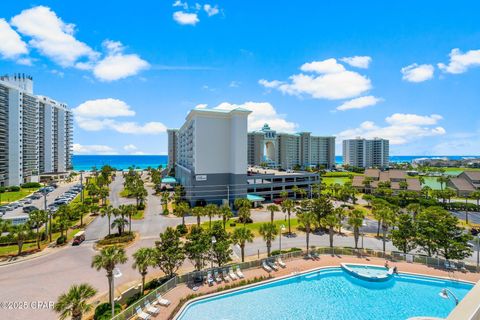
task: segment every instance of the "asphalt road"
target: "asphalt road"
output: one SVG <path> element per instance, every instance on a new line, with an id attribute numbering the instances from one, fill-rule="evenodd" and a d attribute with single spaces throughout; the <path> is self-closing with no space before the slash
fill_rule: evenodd
<path id="1" fill-rule="evenodd" d="M 78 247 L 67 246 L 48 255 L 42 256 L 34 259 L 0 267 L 0 301 L 25 302 L 29 305 L 32 301 L 55 302 L 59 294 L 67 290 L 71 285 L 85 282 L 94 285 L 100 293 L 107 293 L 107 281 L 104 271 L 96 271 L 90 267 L 91 261 L 96 252 L 93 248 L 94 241 L 108 235 L 108 227 L 107 218 L 98 217 L 86 228 L 87 240 Z M 160 198 L 153 195 L 152 188 L 148 188 L 147 207 L 144 220 L 133 221 L 132 229 L 140 233 L 140 240 L 126 249 L 129 260 L 126 264 L 119 267 L 123 275 L 116 280 L 115 286 L 125 285 L 139 280 L 139 274 L 131 267 L 132 261 L 131 256 L 138 248 L 152 246 L 160 233 L 168 226 L 175 226 L 182 222 L 180 218 L 165 217 L 161 213 Z M 34 309 L 30 308 L 20 310 L 8 310 L 0 308 L 0 319 L 19 320 L 35 318 L 36 320 L 55 319 L 57 315 L 50 309 Z M 130 203 L 134 200 L 119 197 L 119 193 L 123 187 L 123 178 L 120 173 L 111 185 L 110 202 L 115 206 L 125 203 Z M 246 255 L 264 254 L 267 250 L 263 239 L 258 238 L 246 246 Z M 290 238 L 282 236 L 282 248 L 305 247 L 305 235 L 300 234 L 296 237 Z M 320 246 L 329 246 L 328 234 L 317 235 L 311 234 L 311 245 Z M 334 240 L 334 246 L 354 246 L 353 238 L 349 236 L 335 235 Z M 382 250 L 382 240 L 364 237 L 363 243 L 365 247 L 378 250 Z M 265 211 L 254 211 L 252 215 L 255 221 L 266 221 L 270 220 L 270 214 Z M 376 232 L 376 221 L 367 221 L 363 232 Z M 279 237 L 273 242 L 272 249 L 279 249 Z M 195 223 L 197 218 L 187 217 L 187 223 Z M 234 254 L 239 258 L 240 252 L 238 247 L 234 247 Z M 395 249 L 391 243 L 387 242 L 387 251 Z M 469 260 L 476 261 L 476 253 Z M 276 213 L 276 219 L 282 216 L 282 213 Z M 116 295 L 120 294 L 117 288 Z M 187 260 L 186 265 L 190 264 Z"/>

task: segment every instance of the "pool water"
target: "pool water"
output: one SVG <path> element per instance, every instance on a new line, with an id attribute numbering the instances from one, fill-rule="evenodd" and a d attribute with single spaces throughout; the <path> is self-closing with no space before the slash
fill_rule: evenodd
<path id="1" fill-rule="evenodd" d="M 372 266 L 357 265 L 347 264 L 346 266 L 351 270 L 359 274 L 368 276 L 373 277 L 379 277 L 386 276 L 388 272 L 388 269 L 384 267 Z"/>
<path id="2" fill-rule="evenodd" d="M 448 288 L 461 300 L 474 285 L 434 278 L 400 274 L 385 282 L 370 282 L 356 278 L 340 268 L 328 268 L 241 290 L 197 301 L 188 305 L 177 319 L 184 320 L 252 320 L 310 319 L 327 320 L 335 319 L 358 320 L 388 319 L 393 320 L 405 320 L 411 317 L 419 316 L 446 317 L 456 305 L 452 299 L 444 299 L 439 296 L 441 289 Z"/>

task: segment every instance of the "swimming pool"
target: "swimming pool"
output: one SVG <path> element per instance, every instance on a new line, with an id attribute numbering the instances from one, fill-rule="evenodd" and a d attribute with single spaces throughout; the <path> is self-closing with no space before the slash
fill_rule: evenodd
<path id="1" fill-rule="evenodd" d="M 455 306 L 454 300 L 441 298 L 439 294 L 442 288 L 448 288 L 461 300 L 474 285 L 466 283 L 449 281 L 437 278 L 400 274 L 385 282 L 372 282 L 358 279 L 339 267 L 323 269 L 216 296 L 195 301 L 188 305 L 176 319 L 183 320 L 257 320 L 308 319 L 328 320 L 332 319 L 359 320 L 387 319 L 392 320 L 405 320 L 411 317 L 419 316 L 446 317 Z"/>

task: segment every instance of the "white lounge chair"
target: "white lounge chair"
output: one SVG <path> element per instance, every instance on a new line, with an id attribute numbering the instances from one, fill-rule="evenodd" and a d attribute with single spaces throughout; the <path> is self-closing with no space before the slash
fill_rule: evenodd
<path id="1" fill-rule="evenodd" d="M 283 268 L 286 268 L 286 264 L 284 263 L 280 257 L 277 259 L 277 261 L 278 265 Z"/>
<path id="2" fill-rule="evenodd" d="M 223 270 L 222 270 L 221 274 L 224 281 L 228 283 L 231 280 L 226 269 L 225 269 Z"/>
<path id="3" fill-rule="evenodd" d="M 217 283 L 221 283 L 222 281 L 222 279 L 219 275 L 218 271 L 216 269 L 214 272 L 214 278 Z"/>
<path id="4" fill-rule="evenodd" d="M 243 279 L 245 277 L 239 266 L 237 266 L 236 271 L 237 276 L 241 279 Z"/>
<path id="5" fill-rule="evenodd" d="M 153 306 L 147 299 L 144 306 L 146 311 L 152 315 L 156 315 L 160 312 L 160 308 Z"/>
<path id="6" fill-rule="evenodd" d="M 232 268 L 230 266 L 229 271 L 229 276 L 233 281 L 234 279 L 234 281 L 238 279 L 237 275 L 234 273 Z"/>
<path id="7" fill-rule="evenodd" d="M 263 261 L 262 263 L 262 267 L 265 271 L 269 272 L 269 273 L 273 271 L 271 267 L 265 262 L 267 261 Z"/>
<path id="8" fill-rule="evenodd" d="M 210 271 L 209 271 L 207 275 L 207 282 L 209 286 L 212 286 L 214 283 L 215 282 Z"/>
<path id="9" fill-rule="evenodd" d="M 279 269 L 276 264 L 275 261 L 268 261 L 267 264 L 269 266 L 275 271 L 278 271 Z"/>
<path id="10" fill-rule="evenodd" d="M 146 320 L 150 319 L 151 315 L 143 311 L 140 307 L 141 306 L 138 306 L 134 309 L 136 309 L 136 314 L 139 319 Z"/>
<path id="11" fill-rule="evenodd" d="M 170 301 L 162 297 L 161 295 L 157 293 L 156 296 L 158 304 L 162 306 L 168 306 L 172 303 Z"/>

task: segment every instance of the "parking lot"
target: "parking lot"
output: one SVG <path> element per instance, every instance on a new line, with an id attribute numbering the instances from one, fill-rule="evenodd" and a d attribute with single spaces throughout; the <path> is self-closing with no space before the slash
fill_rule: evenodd
<path id="1" fill-rule="evenodd" d="M 44 199 L 43 195 L 38 199 L 32 199 L 30 203 L 26 203 L 15 209 L 10 211 L 6 211 L 2 218 L 5 219 L 21 220 L 22 217 L 27 217 L 29 213 L 25 213 L 23 209 L 28 206 L 33 206 L 39 209 L 44 209 Z M 75 179 L 74 181 L 67 183 L 59 183 L 57 188 L 53 190 L 47 194 L 47 205 L 51 208 L 56 199 L 62 196 L 73 187 L 79 184 L 79 179 Z"/>

